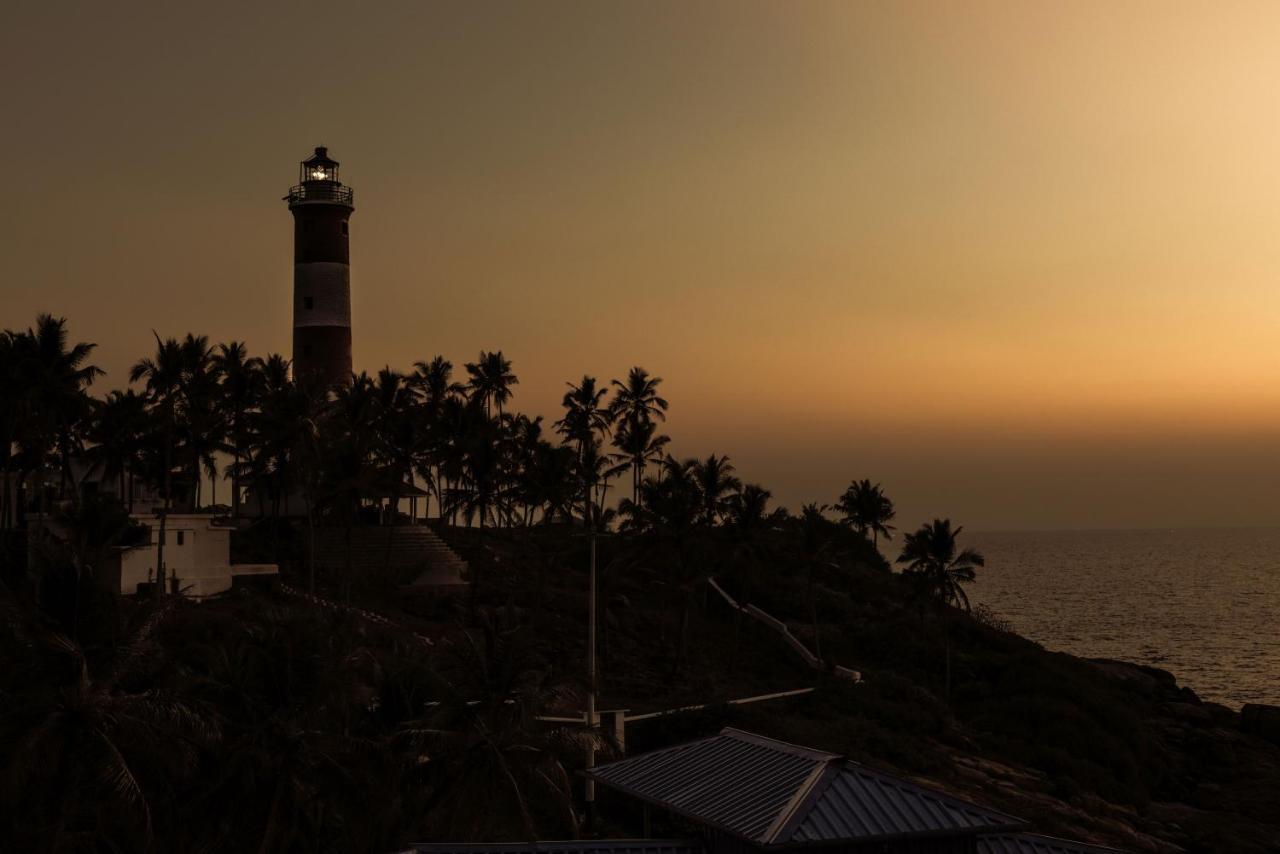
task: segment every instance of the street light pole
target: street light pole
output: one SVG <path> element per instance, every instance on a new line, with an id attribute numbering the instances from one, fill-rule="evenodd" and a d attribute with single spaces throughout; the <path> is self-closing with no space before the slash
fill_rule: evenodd
<path id="1" fill-rule="evenodd" d="M 590 556 L 589 579 L 589 598 L 588 609 L 589 615 L 587 661 L 588 690 L 586 716 L 586 723 L 588 730 L 588 740 L 586 754 L 586 762 L 588 769 L 595 766 L 595 739 L 598 728 L 596 709 L 597 687 L 596 652 L 596 630 L 597 608 L 596 582 L 597 572 L 597 540 L 594 519 L 589 524 Z M 589 823 L 594 821 L 595 784 L 594 780 L 588 777 L 586 781 L 585 792 Z"/>

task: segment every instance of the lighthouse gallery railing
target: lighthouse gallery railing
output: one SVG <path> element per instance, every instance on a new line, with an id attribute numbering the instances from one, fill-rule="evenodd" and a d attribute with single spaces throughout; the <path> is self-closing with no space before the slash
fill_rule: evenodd
<path id="1" fill-rule="evenodd" d="M 293 186 L 284 200 L 291 203 L 306 202 L 328 202 L 347 205 L 353 205 L 353 192 L 351 188 L 340 184 L 325 182 L 315 182 Z"/>

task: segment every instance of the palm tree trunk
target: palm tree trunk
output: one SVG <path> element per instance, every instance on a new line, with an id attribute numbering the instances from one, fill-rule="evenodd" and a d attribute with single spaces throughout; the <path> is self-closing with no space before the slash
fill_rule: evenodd
<path id="1" fill-rule="evenodd" d="M 351 546 L 352 526 L 352 510 L 348 506 L 346 513 L 344 556 L 345 571 L 344 576 L 346 603 L 350 604 L 351 587 L 353 571 L 352 566 L 352 550 Z"/>
<path id="2" fill-rule="evenodd" d="M 388 514 L 387 533 L 384 554 L 384 562 L 383 571 L 385 577 L 389 574 L 389 566 L 394 532 L 395 524 L 395 516 L 398 511 L 400 480 L 397 476 L 396 484 L 390 510 Z"/>
<path id="3" fill-rule="evenodd" d="M 950 700 L 951 676 L 951 648 L 949 636 L 949 617 L 945 612 L 942 616 L 944 637 L 945 661 L 944 690 L 944 703 L 949 706 Z"/>
<path id="4" fill-rule="evenodd" d="M 484 512 L 482 508 L 479 521 L 478 554 L 480 560 L 468 561 L 471 572 L 468 603 L 473 621 L 479 604 L 477 600 L 479 584 L 481 576 L 481 567 L 484 557 Z"/>
<path id="5" fill-rule="evenodd" d="M 313 506 L 310 490 L 305 497 L 306 503 L 308 531 L 308 543 L 307 554 L 309 585 L 309 593 L 315 596 L 315 528 Z"/>
<path id="6" fill-rule="evenodd" d="M 193 483 L 191 512 L 195 512 L 199 509 L 201 490 L 200 465 L 199 453 L 198 450 L 193 450 L 192 483 Z M 194 443 L 194 435 L 192 438 Z"/>
<path id="7" fill-rule="evenodd" d="M 814 592 L 814 586 L 813 569 L 811 565 L 807 585 L 811 623 L 815 649 L 814 653 L 821 663 L 823 659 L 820 634 L 816 610 L 816 598 Z"/>
<path id="8" fill-rule="evenodd" d="M 676 655 L 674 673 L 680 673 L 683 669 L 687 656 L 688 631 L 690 619 L 690 598 L 692 594 L 692 589 L 681 593 L 680 613 L 676 643 Z"/>
<path id="9" fill-rule="evenodd" d="M 234 446 L 233 453 L 232 484 L 233 495 L 232 496 L 232 514 L 234 519 L 239 519 L 241 504 L 240 481 L 240 459 L 239 444 L 237 440 Z"/>
<path id="10" fill-rule="evenodd" d="M 232 440 L 233 465 L 232 472 L 232 515 L 235 520 L 239 518 L 241 506 L 240 485 L 240 465 L 241 461 L 240 442 L 240 427 L 243 416 L 243 411 L 237 409 L 234 415 L 231 434 Z"/>
<path id="11" fill-rule="evenodd" d="M 156 580 L 155 597 L 158 601 L 164 597 L 164 580 L 165 574 L 164 553 L 167 525 L 167 517 L 170 511 L 172 478 L 172 434 L 167 429 L 165 445 L 163 489 L 164 489 L 162 514 L 160 521 L 156 560 Z"/>

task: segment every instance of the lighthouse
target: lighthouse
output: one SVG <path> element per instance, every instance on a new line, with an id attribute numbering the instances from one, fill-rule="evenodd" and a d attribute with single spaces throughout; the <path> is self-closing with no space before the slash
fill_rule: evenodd
<path id="1" fill-rule="evenodd" d="M 295 380 L 313 378 L 333 387 L 349 382 L 352 371 L 349 241 L 349 219 L 353 209 L 353 191 L 338 180 L 338 162 L 330 158 L 325 147 L 316 147 L 312 157 L 301 162 L 299 182 L 285 197 L 294 219 L 293 373 Z"/>

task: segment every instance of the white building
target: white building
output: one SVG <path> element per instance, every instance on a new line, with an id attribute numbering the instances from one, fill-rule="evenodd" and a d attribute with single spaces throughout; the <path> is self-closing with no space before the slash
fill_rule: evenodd
<path id="1" fill-rule="evenodd" d="M 218 518 L 207 514 L 171 514 L 167 516 L 164 553 L 166 584 L 176 577 L 177 589 L 191 598 L 204 598 L 231 590 L 235 578 L 242 577 L 279 575 L 276 564 L 231 564 L 230 559 L 230 539 L 232 528 L 219 522 Z M 150 528 L 151 534 L 148 542 L 142 545 L 124 548 L 119 553 L 118 589 L 121 594 L 130 595 L 137 593 L 139 585 L 155 582 L 160 520 L 152 516 L 134 515 L 133 521 Z"/>

